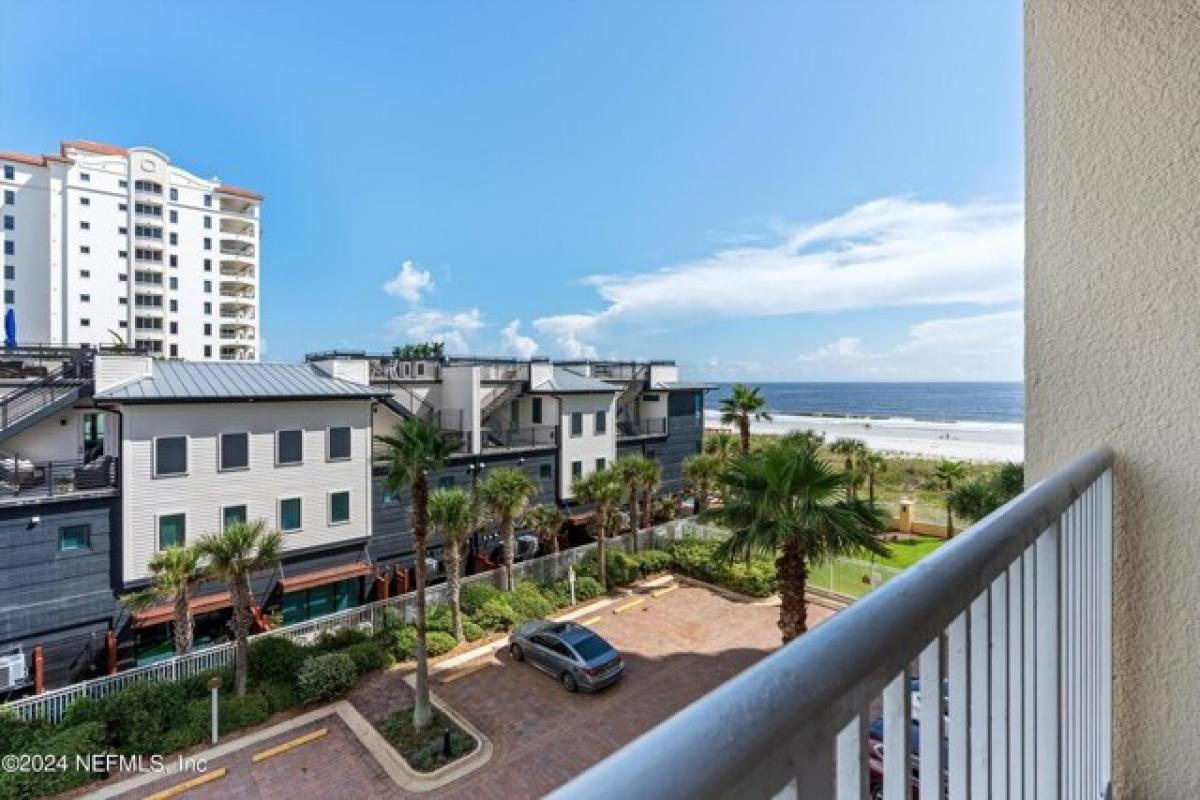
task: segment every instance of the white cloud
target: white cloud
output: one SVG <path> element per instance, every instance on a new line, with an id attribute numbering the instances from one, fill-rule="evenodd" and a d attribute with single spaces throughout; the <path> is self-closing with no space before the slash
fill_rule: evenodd
<path id="1" fill-rule="evenodd" d="M 513 319 L 501 331 L 501 340 L 504 351 L 512 354 L 522 359 L 528 359 L 534 356 L 538 349 L 538 343 L 531 337 L 519 333 L 520 319 Z"/>
<path id="2" fill-rule="evenodd" d="M 596 349 L 587 341 L 602 335 L 604 325 L 712 318 L 737 319 L 804 313 L 824 313 L 874 308 L 968 304 L 991 306 L 1019 302 L 1022 292 L 1023 216 L 1019 203 L 975 203 L 956 205 L 891 197 L 868 202 L 832 219 L 787 230 L 775 245 L 726 249 L 705 258 L 646 273 L 591 276 L 587 281 L 607 305 L 600 311 L 535 319 L 534 328 L 557 335 L 561 348 Z"/>
<path id="3" fill-rule="evenodd" d="M 434 286 L 430 271 L 417 269 L 413 261 L 407 260 L 402 263 L 400 270 L 397 275 L 382 286 L 383 290 L 389 294 L 400 297 L 415 305 L 420 301 L 422 293 L 431 290 Z"/>
<path id="4" fill-rule="evenodd" d="M 586 343 L 579 338 L 581 334 L 589 334 L 595 330 L 599 320 L 597 315 L 583 314 L 567 314 L 540 318 L 533 322 L 534 328 L 553 337 L 560 351 L 568 358 L 598 358 L 598 351 L 593 345 Z"/>
<path id="5" fill-rule="evenodd" d="M 1020 379 L 1024 320 L 1021 311 L 1015 310 L 967 317 L 930 319 L 910 327 L 904 340 L 894 347 L 874 352 L 866 350 L 857 337 L 843 337 L 797 358 L 806 377 L 821 377 L 835 379 L 860 378 L 921 379 Z"/>
<path id="6" fill-rule="evenodd" d="M 463 353 L 469 351 L 468 336 L 483 327 L 485 323 L 482 312 L 476 307 L 466 311 L 450 312 L 431 309 L 414 310 L 392 318 L 387 324 L 388 334 L 392 337 L 405 337 L 415 341 L 442 341 L 449 353 Z"/>

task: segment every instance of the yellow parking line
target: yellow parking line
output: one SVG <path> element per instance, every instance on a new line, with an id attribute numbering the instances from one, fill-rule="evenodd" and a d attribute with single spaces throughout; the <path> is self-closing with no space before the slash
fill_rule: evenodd
<path id="1" fill-rule="evenodd" d="M 587 619 L 579 623 L 585 626 L 590 626 L 600 621 L 603 617 L 597 616 Z"/>
<path id="2" fill-rule="evenodd" d="M 328 728 L 321 728 L 310 733 L 268 749 L 257 753 L 252 756 L 252 763 L 257 763 L 289 751 L 295 748 L 321 738 L 328 734 Z"/>
<path id="3" fill-rule="evenodd" d="M 178 796 L 190 790 L 212 782 L 224 777 L 227 771 L 224 767 L 206 773 L 149 796 L 146 800 L 167 800 Z"/>
<path id="4" fill-rule="evenodd" d="M 465 667 L 442 678 L 440 683 L 447 684 L 453 682 L 486 669 L 491 666 L 491 661 L 484 661 L 468 667 Z"/>
<path id="5" fill-rule="evenodd" d="M 645 602 L 645 598 L 639 598 L 617 607 L 613 611 L 614 614 L 623 613 Z"/>
<path id="6" fill-rule="evenodd" d="M 665 588 L 660 589 L 650 592 L 651 596 L 656 598 L 666 594 L 679 588 L 678 584 L 674 584 Z"/>

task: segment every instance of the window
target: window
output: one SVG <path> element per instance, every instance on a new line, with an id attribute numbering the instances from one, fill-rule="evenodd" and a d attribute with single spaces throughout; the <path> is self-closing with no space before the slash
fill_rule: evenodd
<path id="1" fill-rule="evenodd" d="M 178 201 L 179 196 L 177 188 L 171 188 L 169 191 L 169 197 L 171 201 Z"/>
<path id="2" fill-rule="evenodd" d="M 212 293 L 212 282 L 209 280 L 205 280 L 203 283 L 203 288 L 204 292 L 208 293 Z"/>
<path id="3" fill-rule="evenodd" d="M 84 206 L 90 206 L 90 198 L 81 195 L 80 200 L 80 204 Z"/>
<path id="4" fill-rule="evenodd" d="M 119 188 L 126 189 L 128 188 L 128 181 L 124 179 L 119 179 L 118 184 Z"/>
<path id="5" fill-rule="evenodd" d="M 542 398 L 538 397 L 532 398 L 532 421 L 534 425 L 542 424 L 543 403 Z"/>
<path id="6" fill-rule="evenodd" d="M 139 215 L 162 217 L 162 206 L 138 202 L 135 205 L 135 213 Z"/>
<path id="7" fill-rule="evenodd" d="M 205 323 L 203 329 L 204 335 L 208 336 L 212 335 L 212 327 L 211 323 Z"/>
<path id="8" fill-rule="evenodd" d="M 221 433 L 219 441 L 219 469 L 222 471 L 247 469 L 249 466 L 248 433 Z"/>
<path id="9" fill-rule="evenodd" d="M 128 298 L 124 297 L 118 297 L 118 304 L 123 305 L 128 305 Z M 121 319 L 121 324 L 124 325 L 125 321 Z"/>
<path id="10" fill-rule="evenodd" d="M 118 226 L 118 234 L 125 237 L 128 233 L 128 228 L 123 226 Z"/>
<path id="11" fill-rule="evenodd" d="M 204 271 L 208 271 L 211 272 L 212 268 L 212 263 L 211 259 L 206 258 L 203 262 Z"/>
<path id="12" fill-rule="evenodd" d="M 80 228 L 83 230 L 90 230 L 90 222 L 86 221 L 80 221 Z"/>
<path id="13" fill-rule="evenodd" d="M 90 254 L 90 246 L 86 245 L 81 245 L 80 250 L 81 254 Z"/>
<path id="14" fill-rule="evenodd" d="M 172 209 L 169 213 L 169 223 L 178 223 L 178 212 Z"/>
<path id="15" fill-rule="evenodd" d="M 203 227 L 206 229 L 212 229 L 212 218 L 206 214 L 203 219 Z"/>
<path id="16" fill-rule="evenodd" d="M 4 201 L 6 205 L 15 205 L 15 192 L 11 190 L 4 190 Z"/>
<path id="17" fill-rule="evenodd" d="M 453 475 L 444 475 L 439 478 L 438 483 L 439 489 L 452 489 L 455 485 L 455 479 Z"/>
<path id="18" fill-rule="evenodd" d="M 172 334 L 178 334 L 178 323 L 175 321 L 171 321 L 169 324 L 169 332 Z"/>
<path id="19" fill-rule="evenodd" d="M 177 255 L 169 255 L 169 266 L 174 267 L 178 267 L 178 259 Z"/>
<path id="20" fill-rule="evenodd" d="M 647 450 L 645 453 L 645 457 L 652 460 L 656 459 L 656 450 Z"/>
<path id="21" fill-rule="evenodd" d="M 80 323 L 81 327 L 90 327 L 90 319 L 86 318 L 81 318 Z"/>
<path id="22" fill-rule="evenodd" d="M 4 178 L 7 180 L 15 180 L 15 171 L 13 166 L 9 165 L 4 165 Z"/>
<path id="23" fill-rule="evenodd" d="M 402 491 L 395 491 L 388 489 L 385 487 L 382 492 L 381 500 L 382 504 L 386 506 L 399 504 L 403 502 L 403 495 Z"/>
<path id="24" fill-rule="evenodd" d="M 128 212 L 128 205 L 125 203 L 118 203 L 118 212 Z"/>
<path id="25" fill-rule="evenodd" d="M 9 240 L 4 242 L 4 255 L 15 255 L 15 242 Z"/>
<path id="26" fill-rule="evenodd" d="M 5 304 L 11 305 L 15 303 L 15 291 L 10 289 L 4 289 L 4 300 Z"/>
<path id="27" fill-rule="evenodd" d="M 203 240 L 203 249 L 207 250 L 211 250 L 211 238 L 205 237 Z"/>
<path id="28" fill-rule="evenodd" d="M 583 466 L 582 461 L 573 461 L 571 464 L 571 473 L 573 479 L 580 479 L 583 475 Z"/>
<path id="29" fill-rule="evenodd" d="M 233 525 L 247 522 L 247 505 L 235 505 L 222 507 L 221 520 L 222 530 L 226 529 Z"/>
<path id="30" fill-rule="evenodd" d="M 80 294 L 80 303 L 90 303 L 90 294 Z"/>
<path id="31" fill-rule="evenodd" d="M 118 259 L 128 259 L 128 251 L 124 250 L 118 250 Z M 124 279 L 124 276 L 121 277 Z"/>
<path id="32" fill-rule="evenodd" d="M 89 549 L 90 543 L 90 525 L 84 524 L 69 525 L 59 528 L 58 545 L 59 552 L 64 552 Z"/>
<path id="33" fill-rule="evenodd" d="M 327 457 L 328 461 L 346 460 L 351 458 L 351 427 L 331 427 L 328 432 L 328 450 Z"/>
<path id="34" fill-rule="evenodd" d="M 4 270 L 4 275 L 5 279 L 12 280 L 16 277 L 14 265 L 5 265 Z"/>
<path id="35" fill-rule="evenodd" d="M 128 321 L 123 319 L 118 321 L 118 327 L 123 328 L 128 328 Z M 125 302 L 125 298 L 120 298 L 123 303 Z"/>
<path id="36" fill-rule="evenodd" d="M 204 314 L 208 315 L 212 315 L 212 302 L 204 302 L 203 308 Z"/>
<path id="37" fill-rule="evenodd" d="M 80 278 L 90 278 L 90 270 L 82 269 L 80 272 Z"/>
<path id="38" fill-rule="evenodd" d="M 172 547 L 180 547 L 184 545 L 186 538 L 186 514 L 170 514 L 158 516 L 158 545 L 160 550 Z"/>
<path id="39" fill-rule="evenodd" d="M 10 230 L 10 231 L 15 229 L 15 218 L 11 215 L 5 215 L 3 218 L 3 226 L 5 230 Z"/>
<path id="40" fill-rule="evenodd" d="M 204 357 L 209 358 L 212 354 L 212 345 L 204 345 Z"/>
<path id="41" fill-rule="evenodd" d="M 172 312 L 178 312 L 178 301 L 175 299 L 171 299 L 169 302 L 169 310 Z M 161 306 L 161 297 L 159 303 Z"/>
<path id="42" fill-rule="evenodd" d="M 595 463 L 597 472 L 603 471 L 606 467 L 606 459 L 602 457 L 601 458 L 597 458 Z"/>
<path id="43" fill-rule="evenodd" d="M 171 436 L 155 438 L 154 477 L 160 477 L 187 474 L 187 436 Z"/>
<path id="44" fill-rule="evenodd" d="M 330 492 L 329 499 L 329 524 L 332 525 L 346 523 L 350 521 L 350 491 Z"/>
<path id="45" fill-rule="evenodd" d="M 642 398 L 642 402 L 659 402 L 659 395 L 655 394 L 644 394 Z"/>
<path id="46" fill-rule="evenodd" d="M 288 498 L 279 500 L 279 529 L 282 531 L 297 531 L 301 529 L 302 523 L 302 503 L 301 498 Z"/>
<path id="47" fill-rule="evenodd" d="M 548 463 L 542 463 L 539 468 L 539 478 L 544 480 L 552 478 L 552 466 Z"/>
<path id="48" fill-rule="evenodd" d="M 203 202 L 206 207 L 211 207 L 212 203 L 212 194 L 205 194 L 203 197 Z"/>
<path id="49" fill-rule="evenodd" d="M 178 290 L 178 278 L 174 276 L 169 279 L 169 288 L 172 290 Z"/>
<path id="50" fill-rule="evenodd" d="M 178 345 L 174 344 L 170 344 L 169 351 L 170 357 L 174 358 L 178 358 Z"/>
<path id="51" fill-rule="evenodd" d="M 175 232 L 171 232 L 169 235 L 169 245 L 178 245 L 178 234 Z"/>
<path id="52" fill-rule="evenodd" d="M 582 436 L 583 430 L 583 412 L 572 412 L 570 418 L 570 436 L 575 437 Z"/>
<path id="53" fill-rule="evenodd" d="M 149 249 L 135 248 L 135 259 L 137 260 L 161 263 L 163 255 L 161 251 Z"/>
<path id="54" fill-rule="evenodd" d="M 277 450 L 276 461 L 277 465 L 294 464 L 300 464 L 303 460 L 303 430 L 286 430 L 277 432 Z"/>
<path id="55" fill-rule="evenodd" d="M 594 433 L 597 435 L 605 434 L 607 426 L 606 411 L 597 411 L 595 414 L 595 428 Z"/>
<path id="56" fill-rule="evenodd" d="M 80 177 L 81 181 L 86 182 L 90 182 L 90 173 L 85 172 L 81 172 Z"/>

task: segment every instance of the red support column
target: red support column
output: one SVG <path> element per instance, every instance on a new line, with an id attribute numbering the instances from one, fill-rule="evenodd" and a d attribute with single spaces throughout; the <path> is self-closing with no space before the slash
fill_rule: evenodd
<path id="1" fill-rule="evenodd" d="M 389 581 L 386 573 L 375 576 L 375 600 L 387 600 L 389 597 Z"/>
<path id="2" fill-rule="evenodd" d="M 118 655 L 117 648 L 117 638 L 114 631 L 108 630 L 105 635 L 106 667 L 106 674 L 112 675 L 117 672 Z"/>
<path id="3" fill-rule="evenodd" d="M 410 583 L 409 574 L 409 570 L 398 564 L 396 568 L 397 579 L 399 594 L 404 594 L 408 592 Z"/>
<path id="4" fill-rule="evenodd" d="M 44 658 L 42 646 L 39 644 L 34 647 L 33 654 L 34 688 L 35 694 L 40 694 L 44 692 Z"/>

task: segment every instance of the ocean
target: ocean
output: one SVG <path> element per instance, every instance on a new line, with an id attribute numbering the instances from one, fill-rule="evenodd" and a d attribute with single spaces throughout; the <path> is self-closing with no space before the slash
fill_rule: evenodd
<path id="1" fill-rule="evenodd" d="M 948 422 L 1024 423 L 1023 382 L 747 382 L 749 386 L 759 387 L 770 411 L 776 414 L 799 416 L 820 416 Z M 731 384 L 722 382 L 717 390 L 706 394 L 707 409 L 717 409 L 721 400 L 729 396 Z"/>

